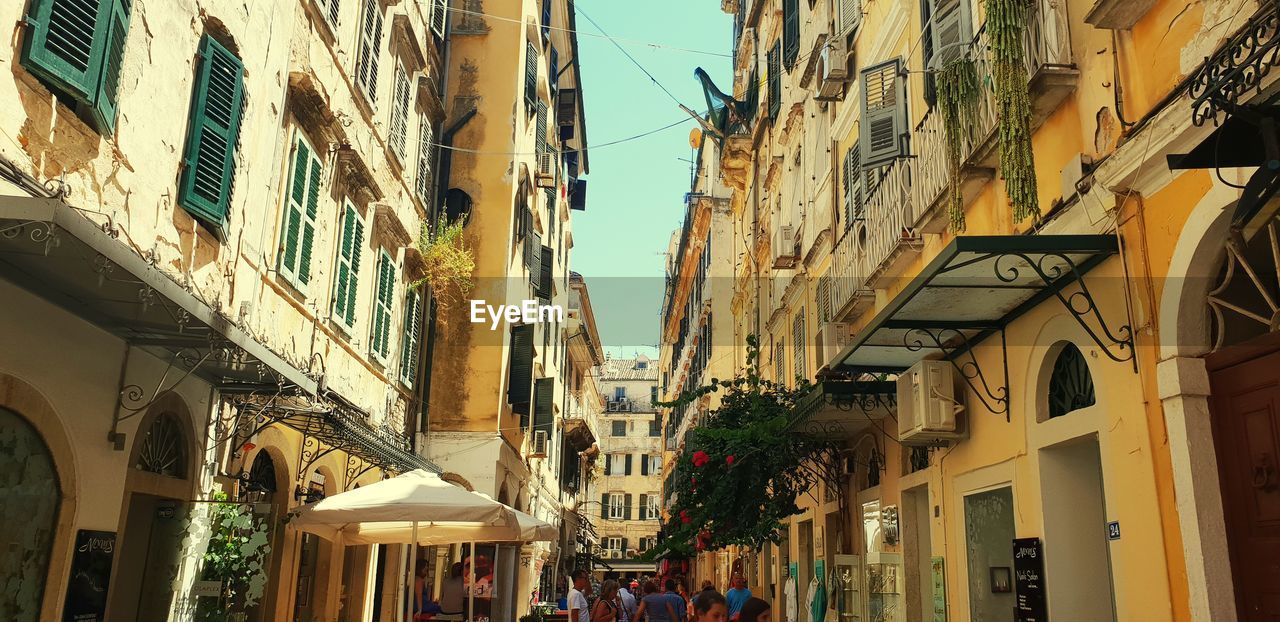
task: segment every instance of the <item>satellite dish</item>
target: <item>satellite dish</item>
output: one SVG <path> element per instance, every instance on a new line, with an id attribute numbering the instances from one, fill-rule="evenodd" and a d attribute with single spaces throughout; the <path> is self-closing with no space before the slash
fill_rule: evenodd
<path id="1" fill-rule="evenodd" d="M 703 138 L 703 134 L 700 128 L 696 128 L 691 129 L 689 137 L 689 143 L 692 149 L 697 149 L 701 147 Z"/>

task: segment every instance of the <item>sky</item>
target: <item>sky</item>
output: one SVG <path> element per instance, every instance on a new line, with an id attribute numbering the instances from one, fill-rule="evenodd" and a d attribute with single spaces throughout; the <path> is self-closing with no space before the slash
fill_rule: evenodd
<path id="1" fill-rule="evenodd" d="M 575 0 L 588 142 L 589 173 L 586 211 L 574 213 L 572 269 L 584 276 L 603 345 L 614 356 L 633 356 L 637 351 L 656 358 L 667 246 L 672 232 L 682 225 L 684 213 L 683 195 L 690 190 L 689 133 L 697 124 L 608 39 L 601 36 L 592 19 L 682 103 L 695 111 L 705 112 L 706 104 L 700 85 L 694 77 L 695 67 L 706 69 L 722 91 L 731 91 L 731 16 L 721 12 L 719 0 L 649 0 L 645 2 L 621 2 L 617 0 Z M 680 125 L 634 140 L 610 146 L 603 144 L 634 136 L 683 120 Z"/>

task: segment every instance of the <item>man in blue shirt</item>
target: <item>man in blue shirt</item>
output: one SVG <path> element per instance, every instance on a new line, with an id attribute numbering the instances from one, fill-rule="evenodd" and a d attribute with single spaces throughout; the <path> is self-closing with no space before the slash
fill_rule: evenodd
<path id="1" fill-rule="evenodd" d="M 728 590 L 725 596 L 727 603 L 729 620 L 736 620 L 744 604 L 752 597 L 752 593 L 747 587 L 745 578 L 739 574 L 735 574 L 731 581 L 731 589 Z"/>
<path id="2" fill-rule="evenodd" d="M 668 577 L 664 584 L 666 595 L 670 600 L 673 608 L 678 618 L 677 622 L 683 622 L 688 619 L 687 604 L 685 600 L 676 590 L 676 583 L 674 579 Z"/>

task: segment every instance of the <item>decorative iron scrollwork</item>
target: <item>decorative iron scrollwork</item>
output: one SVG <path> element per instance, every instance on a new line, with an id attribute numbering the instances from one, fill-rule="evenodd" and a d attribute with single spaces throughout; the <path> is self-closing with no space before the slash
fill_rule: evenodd
<path id="1" fill-rule="evenodd" d="M 1004 350 L 1004 331 L 1000 330 L 1004 372 L 1003 383 L 993 388 L 988 381 L 972 350 L 973 344 L 967 335 L 960 331 L 948 328 L 940 329 L 914 328 L 907 331 L 903 336 L 903 344 L 909 351 L 917 352 L 927 347 L 941 351 L 967 385 L 991 413 L 1009 415 L 1009 398 L 1007 364 L 1007 354 Z M 964 356 L 964 360 L 956 359 Z"/>
<path id="2" fill-rule="evenodd" d="M 1219 123 L 1218 112 L 1229 113 L 1233 105 L 1241 103 L 1242 96 L 1260 93 L 1263 81 L 1276 63 L 1280 47 L 1280 2 L 1273 1 L 1264 3 L 1265 8 L 1253 17 L 1243 31 L 1237 34 L 1211 57 L 1207 58 L 1202 66 L 1191 79 L 1189 90 L 1192 100 L 1192 121 L 1198 127 L 1211 120 L 1216 127 Z"/>

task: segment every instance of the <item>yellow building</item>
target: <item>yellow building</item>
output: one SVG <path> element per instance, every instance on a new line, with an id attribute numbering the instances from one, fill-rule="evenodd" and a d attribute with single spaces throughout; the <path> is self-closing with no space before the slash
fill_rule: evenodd
<path id="1" fill-rule="evenodd" d="M 6 619 L 187 619 L 212 609 L 245 615 L 249 620 L 391 618 L 403 596 L 401 547 L 341 548 L 299 533 L 284 522 L 290 510 L 307 501 L 414 468 L 435 468 L 421 456 L 424 300 L 417 232 L 435 211 L 435 133 L 444 115 L 441 101 L 446 3 L 295 1 L 240 6 L 162 2 L 25 0 L 0 6 L 0 18 L 16 26 L 8 48 L 9 70 L 0 85 L 0 320 L 6 336 L 0 355 L 1 536 L 0 611 Z M 206 553 L 212 549 L 245 566 L 227 575 Z M 247 537 L 248 547 L 231 552 L 216 548 L 234 538 Z"/>
<path id="2" fill-rule="evenodd" d="M 1014 610 L 1068 620 L 1261 619 L 1274 614 L 1275 586 L 1264 560 L 1276 550 L 1267 512 L 1280 498 L 1272 477 L 1278 427 L 1268 405 L 1276 380 L 1270 348 L 1276 293 L 1271 232 L 1276 203 L 1242 189 L 1275 139 L 1268 121 L 1276 19 L 1274 4 L 1096 0 L 1036 1 L 817 2 L 740 0 L 722 3 L 735 20 L 734 113 L 721 120 L 721 169 L 733 191 L 735 246 L 750 253 L 736 264 L 739 332 L 761 335 L 765 366 L 776 379 L 808 378 L 818 385 L 797 416 L 796 432 L 835 441 L 844 447 L 846 482 L 805 495 L 780 544 L 756 553 L 751 586 L 776 602 L 775 617 L 787 610 L 784 593 L 798 593 L 797 619 L 810 620 L 803 601 L 819 565 L 826 573 L 830 609 L 872 620 L 1015 619 Z M 956 96 L 957 71 L 971 72 L 970 90 Z"/>

